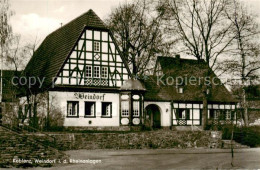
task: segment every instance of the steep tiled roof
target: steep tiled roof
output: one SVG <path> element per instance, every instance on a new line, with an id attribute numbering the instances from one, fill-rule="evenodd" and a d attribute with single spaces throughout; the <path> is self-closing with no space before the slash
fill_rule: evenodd
<path id="1" fill-rule="evenodd" d="M 197 82 L 199 82 L 199 78 L 207 77 L 205 75 L 206 71 L 206 67 L 205 63 L 201 64 L 196 60 L 184 59 L 180 59 L 169 57 L 158 57 L 157 64 L 160 63 L 162 70 L 164 75 L 162 79 L 156 76 L 151 76 L 143 82 L 147 91 L 145 94 L 145 100 L 166 101 L 183 101 L 183 102 L 187 101 L 202 102 L 203 97 L 202 92 L 202 83 L 197 83 L 186 81 L 185 79 L 189 80 L 190 77 L 196 78 Z M 211 87 L 211 91 L 207 101 L 211 102 L 236 102 L 232 96 L 229 92 L 213 72 L 209 75 L 210 79 L 215 81 L 219 85 L 215 85 L 212 83 Z M 180 77 L 182 77 L 184 81 L 183 88 L 183 93 L 177 93 L 177 89 L 175 83 L 172 84 L 173 80 L 180 80 Z M 168 80 L 169 84 L 165 83 L 167 77 L 173 77 Z M 160 80 L 162 80 L 163 84 Z"/>
<path id="2" fill-rule="evenodd" d="M 24 73 L 28 76 L 33 76 L 42 78 L 45 77 L 44 86 L 46 89 L 51 85 L 52 79 L 56 76 L 66 60 L 66 59 L 70 54 L 72 49 L 82 33 L 85 27 L 87 27 L 104 30 L 108 30 L 103 21 L 95 14 L 93 10 L 90 9 L 89 11 L 83 14 L 77 18 L 68 23 L 47 36 L 35 53 L 29 62 L 26 68 Z"/>

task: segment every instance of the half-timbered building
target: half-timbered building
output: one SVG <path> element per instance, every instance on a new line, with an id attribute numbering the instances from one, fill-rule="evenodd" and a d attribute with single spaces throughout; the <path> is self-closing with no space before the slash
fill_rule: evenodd
<path id="1" fill-rule="evenodd" d="M 109 128 L 114 129 L 119 128 L 140 127 L 144 125 L 158 127 L 169 127 L 178 126 L 182 127 L 201 126 L 202 122 L 202 99 L 199 95 L 199 86 L 192 87 L 187 85 L 183 85 L 178 87 L 169 85 L 161 86 L 152 81 L 154 76 L 149 76 L 144 80 L 139 80 L 133 79 L 127 61 L 123 56 L 112 34 L 100 18 L 91 10 L 68 23 L 47 36 L 35 53 L 29 62 L 24 72 L 27 77 L 36 77 L 44 83 L 38 85 L 38 91 L 34 94 L 41 93 L 47 93 L 47 113 L 53 105 L 60 108 L 65 117 L 64 126 L 68 127 L 95 128 Z M 208 117 L 214 121 L 223 114 L 227 117 L 224 119 L 232 121 L 235 117 L 234 111 L 236 106 L 234 101 L 230 94 L 223 85 L 219 86 L 214 86 L 209 101 L 209 112 Z M 196 61 L 163 57 L 158 57 L 156 67 L 156 73 L 172 74 L 176 77 L 177 74 L 192 74 L 187 66 L 191 66 L 196 67 Z M 185 68 L 189 71 L 185 73 Z"/>

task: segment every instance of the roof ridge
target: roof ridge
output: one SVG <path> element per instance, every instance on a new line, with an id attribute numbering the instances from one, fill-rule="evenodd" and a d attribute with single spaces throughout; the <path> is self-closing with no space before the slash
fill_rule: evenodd
<path id="1" fill-rule="evenodd" d="M 56 32 L 59 31 L 65 27 L 69 24 L 81 17 L 88 14 L 88 13 L 92 12 L 102 23 L 106 28 L 107 26 L 106 25 L 96 13 L 91 9 L 87 10 L 89 11 L 83 13 L 77 17 L 71 20 L 62 26 L 58 28 L 49 34 L 47 35 L 45 39 Z M 84 24 L 84 28 L 86 25 L 87 24 Z"/>
<path id="2" fill-rule="evenodd" d="M 93 12 L 94 15 L 103 23 L 106 28 L 107 28 L 107 26 L 103 20 L 91 9 L 90 8 L 88 12 Z"/>
<path id="3" fill-rule="evenodd" d="M 176 59 L 176 57 L 170 56 L 158 56 L 158 58 L 165 58 Z M 198 61 L 198 59 L 182 58 L 179 59 L 181 60 L 185 60 Z"/>

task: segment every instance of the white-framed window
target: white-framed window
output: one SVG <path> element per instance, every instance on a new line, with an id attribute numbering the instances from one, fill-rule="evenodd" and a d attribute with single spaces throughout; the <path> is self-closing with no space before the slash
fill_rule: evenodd
<path id="1" fill-rule="evenodd" d="M 140 102 L 138 101 L 133 101 L 133 116 L 135 117 L 139 117 L 140 107 Z"/>
<path id="2" fill-rule="evenodd" d="M 101 77 L 103 78 L 107 78 L 108 76 L 108 67 L 102 67 L 102 72 Z"/>
<path id="3" fill-rule="evenodd" d="M 189 120 L 190 118 L 190 109 L 178 109 L 178 113 L 179 119 L 184 119 Z"/>
<path id="4" fill-rule="evenodd" d="M 220 110 L 214 110 L 214 119 L 218 119 L 220 115 Z"/>
<path id="5" fill-rule="evenodd" d="M 209 119 L 215 119 L 215 114 L 213 109 L 210 109 L 209 112 Z"/>
<path id="6" fill-rule="evenodd" d="M 100 42 L 96 41 L 94 41 L 94 52 L 99 52 L 100 50 Z"/>
<path id="7" fill-rule="evenodd" d="M 79 109 L 78 111 L 79 107 L 79 102 L 77 101 L 68 101 L 67 104 L 67 116 L 70 117 L 78 117 Z"/>
<path id="8" fill-rule="evenodd" d="M 110 102 L 102 102 L 102 115 L 101 113 L 102 117 L 112 117 L 112 103 Z"/>
<path id="9" fill-rule="evenodd" d="M 122 101 L 121 104 L 121 116 L 124 117 L 128 117 L 129 115 L 129 101 Z"/>
<path id="10" fill-rule="evenodd" d="M 87 65 L 86 68 L 86 76 L 87 78 L 91 78 L 92 76 L 92 66 Z"/>
<path id="11" fill-rule="evenodd" d="M 230 110 L 226 110 L 226 120 L 230 120 L 231 118 L 231 111 Z"/>
<path id="12" fill-rule="evenodd" d="M 94 78 L 100 78 L 100 66 L 94 66 Z"/>
<path id="13" fill-rule="evenodd" d="M 95 117 L 95 113 L 96 109 L 95 106 L 95 102 L 85 102 L 85 117 Z"/>

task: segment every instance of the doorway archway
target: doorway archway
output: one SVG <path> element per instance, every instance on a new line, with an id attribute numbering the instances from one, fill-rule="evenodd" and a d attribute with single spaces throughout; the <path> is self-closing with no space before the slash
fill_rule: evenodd
<path id="1" fill-rule="evenodd" d="M 146 114 L 146 125 L 154 128 L 160 128 L 161 126 L 161 115 L 159 106 L 158 106 L 155 104 L 151 104 L 149 105 L 145 108 Z"/>

